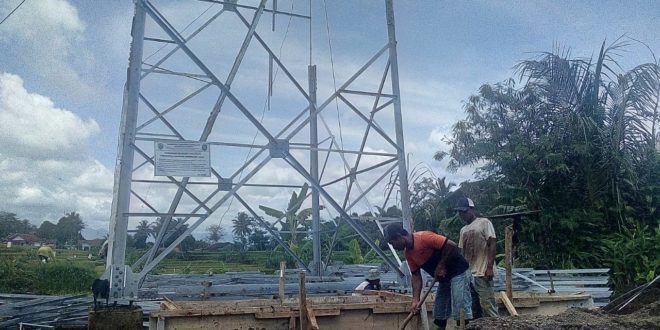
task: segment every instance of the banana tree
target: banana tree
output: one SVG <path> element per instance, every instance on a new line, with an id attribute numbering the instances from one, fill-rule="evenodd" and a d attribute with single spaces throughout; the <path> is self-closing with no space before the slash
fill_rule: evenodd
<path id="1" fill-rule="evenodd" d="M 301 189 L 297 194 L 294 190 L 292 194 L 286 210 L 284 211 L 262 205 L 258 207 L 268 215 L 277 219 L 275 223 L 280 225 L 281 237 L 289 242 L 289 246 L 293 251 L 297 251 L 298 247 L 298 243 L 304 236 L 309 226 L 309 224 L 305 221 L 308 220 L 312 213 L 312 209 L 310 208 L 300 209 L 307 196 L 309 186 L 306 182 L 301 188 Z"/>

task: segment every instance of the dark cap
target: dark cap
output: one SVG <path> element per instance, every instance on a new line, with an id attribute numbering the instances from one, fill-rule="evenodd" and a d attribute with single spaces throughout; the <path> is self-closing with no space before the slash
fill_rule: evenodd
<path id="1" fill-rule="evenodd" d="M 399 236 L 404 236 L 408 235 L 408 233 L 403 227 L 401 223 L 393 223 L 384 228 L 384 238 L 386 242 L 388 242 L 395 238 Z"/>
<path id="2" fill-rule="evenodd" d="M 475 206 L 474 202 L 469 198 L 465 197 L 462 198 L 458 200 L 457 207 L 453 210 L 463 212 L 468 210 L 470 208 L 474 208 Z"/>

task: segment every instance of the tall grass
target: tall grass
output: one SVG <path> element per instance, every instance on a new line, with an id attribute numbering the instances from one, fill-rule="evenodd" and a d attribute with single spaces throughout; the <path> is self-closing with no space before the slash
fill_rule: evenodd
<path id="1" fill-rule="evenodd" d="M 76 251 L 58 251 L 55 259 L 48 263 L 41 263 L 37 256 L 37 249 L 33 247 L 17 247 L 7 248 L 1 247 L 0 252 L 0 292 L 7 293 L 36 294 L 51 294 L 55 295 L 81 293 L 90 293 L 91 282 L 101 274 L 95 269 L 102 260 L 89 260 L 84 257 L 88 252 Z"/>

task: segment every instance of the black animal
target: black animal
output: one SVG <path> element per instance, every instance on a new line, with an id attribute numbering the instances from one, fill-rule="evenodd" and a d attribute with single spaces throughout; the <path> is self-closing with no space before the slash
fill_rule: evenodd
<path id="1" fill-rule="evenodd" d="M 108 305 L 110 286 L 109 280 L 105 279 L 95 279 L 92 284 L 92 288 L 94 303 L 94 310 L 96 311 L 98 306 L 97 303 L 97 298 L 105 298 L 106 302 L 106 306 Z"/>

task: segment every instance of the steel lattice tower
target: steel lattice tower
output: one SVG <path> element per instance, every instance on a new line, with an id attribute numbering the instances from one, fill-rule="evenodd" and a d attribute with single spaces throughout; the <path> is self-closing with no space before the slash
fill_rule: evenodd
<path id="1" fill-rule="evenodd" d="M 360 205 L 373 212 L 369 198 L 395 176 L 399 189 L 396 199 L 403 212 L 402 219 L 374 218 L 382 233 L 384 221 L 403 221 L 405 228 L 412 229 L 404 147 L 393 6 L 392 0 L 385 0 L 386 36 L 370 57 L 336 88 L 319 88 L 316 64 L 301 61 L 284 61 L 281 50 L 292 22 L 303 21 L 311 27 L 311 2 L 308 15 L 278 7 L 278 0 L 262 0 L 255 6 L 233 1 L 190 0 L 191 7 L 201 4 L 208 8 L 190 24 L 178 24 L 188 13 L 174 12 L 149 0 L 136 0 L 132 29 L 132 39 L 122 113 L 114 187 L 106 272 L 103 277 L 110 279 L 112 299 L 136 296 L 140 281 L 204 221 L 217 221 L 222 210 L 237 202 L 300 264 L 316 275 L 322 274 L 320 226 L 321 210 L 325 209 L 348 223 L 391 268 L 399 272 L 400 259 L 387 256 L 362 228 L 351 214 Z M 306 183 L 311 189 L 308 200 L 311 205 L 313 260 L 310 267 L 285 243 L 274 223 L 263 217 L 250 202 L 292 192 Z M 210 150 L 210 177 L 154 175 L 157 145 L 188 141 Z M 126 242 L 128 227 L 141 219 L 160 219 L 163 223 L 153 248 L 132 265 L 126 265 Z M 183 233 L 166 232 L 170 221 L 176 221 L 177 226 L 189 225 Z M 342 141 L 341 126 L 355 136 L 351 141 Z M 256 94 L 258 90 L 267 91 L 268 98 Z M 158 249 L 163 242 L 168 242 L 162 251 Z"/>

